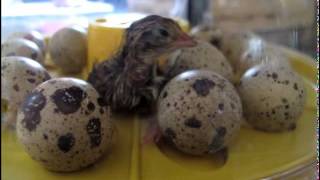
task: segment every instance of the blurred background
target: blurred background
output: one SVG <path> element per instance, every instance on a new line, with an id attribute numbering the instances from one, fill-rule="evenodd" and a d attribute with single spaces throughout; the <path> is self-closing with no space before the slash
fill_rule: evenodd
<path id="1" fill-rule="evenodd" d="M 208 24 L 217 25 L 228 30 L 239 31 L 253 31 L 262 36 L 267 40 L 293 48 L 315 57 L 316 55 L 316 10 L 315 1 L 311 0 L 210 0 L 109 0 L 1 0 L 2 5 L 1 24 L 1 37 L 2 43 L 11 32 L 35 29 L 46 35 L 51 35 L 58 29 L 66 25 L 76 23 L 88 27 L 88 23 L 96 19 L 110 14 L 132 12 L 137 12 L 149 14 L 157 14 L 165 16 L 182 18 L 188 20 L 191 26 L 195 26 L 201 24 Z"/>

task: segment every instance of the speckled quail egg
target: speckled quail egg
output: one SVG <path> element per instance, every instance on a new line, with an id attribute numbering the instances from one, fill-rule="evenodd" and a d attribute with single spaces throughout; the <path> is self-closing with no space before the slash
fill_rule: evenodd
<path id="1" fill-rule="evenodd" d="M 273 63 L 271 64 L 266 64 L 258 65 L 248 70 L 241 79 L 238 89 L 239 94 L 242 100 L 243 106 L 244 116 L 249 124 L 251 124 L 254 128 L 266 131 L 278 131 L 291 130 L 296 127 L 296 122 L 303 111 L 306 99 L 306 92 L 303 81 L 299 75 L 290 68 L 286 68 Z"/>
<path id="2" fill-rule="evenodd" d="M 33 42 L 25 39 L 19 38 L 15 39 L 12 39 L 4 42 L 1 46 L 1 55 L 2 57 L 11 56 L 21 56 L 29 58 L 38 62 L 41 64 L 43 64 L 44 58 L 42 53 L 39 47 Z"/>
<path id="3" fill-rule="evenodd" d="M 260 57 L 264 45 L 264 41 L 262 39 L 255 35 L 249 32 L 236 34 L 238 33 L 228 33 L 224 32 L 222 33 L 216 37 L 212 37 L 211 41 L 210 42 L 222 51 L 233 67 L 237 75 L 241 75 L 245 72 L 244 71 L 248 69 L 248 64 L 246 60 L 247 59 L 249 58 L 255 60 L 259 62 Z"/>
<path id="4" fill-rule="evenodd" d="M 45 40 L 42 34 L 37 31 L 33 30 L 32 31 L 24 32 L 17 32 L 13 33 L 7 38 L 8 40 L 11 39 L 21 38 L 29 40 L 37 44 L 41 51 L 43 55 L 45 55 L 46 47 Z"/>
<path id="5" fill-rule="evenodd" d="M 240 99 L 234 86 L 226 79 L 220 75 L 211 71 L 201 70 L 191 70 L 180 74 L 169 82 L 162 91 L 159 98 L 158 111 L 158 121 L 160 129 L 163 135 L 170 143 L 183 152 L 194 155 L 201 155 L 209 153 L 214 153 L 218 151 L 229 144 L 233 138 L 237 136 L 241 125 L 242 107 Z"/>
<path id="6" fill-rule="evenodd" d="M 206 28 L 195 28 L 192 32 L 193 36 L 199 39 L 205 40 L 209 42 L 220 50 L 221 50 L 234 69 L 236 79 L 240 79 L 244 72 L 250 68 L 256 65 L 263 63 L 268 63 L 271 61 L 278 61 L 284 66 L 290 66 L 286 56 L 278 50 L 253 33 L 249 32 L 234 33 L 223 31 L 217 28 L 204 27 Z"/>
<path id="7" fill-rule="evenodd" d="M 79 26 L 74 26 L 70 27 L 66 27 L 56 32 L 52 37 L 49 42 L 49 52 L 52 60 L 54 64 L 58 66 L 63 71 L 67 73 L 76 73 L 80 72 L 85 65 L 87 58 L 87 33 L 85 29 Z"/>
<path id="8" fill-rule="evenodd" d="M 264 45 L 264 41 L 256 35 L 250 32 L 243 32 L 239 33 L 229 32 L 222 30 L 217 27 L 212 27 L 204 26 L 202 27 L 196 27 L 192 30 L 191 34 L 195 37 L 209 42 L 223 52 L 223 53 L 230 62 L 231 64 L 236 70 L 239 69 L 240 61 L 241 57 L 249 51 L 253 56 L 260 55 Z"/>
<path id="9" fill-rule="evenodd" d="M 1 57 L 1 99 L 4 104 L 8 110 L 7 110 L 5 118 L 9 126 L 15 126 L 16 118 L 16 113 L 18 108 L 22 103 L 26 95 L 27 95 L 39 84 L 51 78 L 50 76 L 45 68 L 37 62 L 28 58 L 16 56 L 12 56 L 8 57 Z"/>
<path id="10" fill-rule="evenodd" d="M 17 125 L 17 136 L 27 152 L 33 159 L 39 162 L 48 169 L 54 171 L 65 172 L 76 171 L 93 164 L 105 154 L 111 145 L 114 129 L 113 122 L 111 121 L 109 108 L 105 104 L 95 89 L 85 81 L 73 78 L 55 78 L 41 84 L 28 95 L 18 112 Z"/>
<path id="11" fill-rule="evenodd" d="M 167 65 L 164 69 L 165 69 L 165 75 L 171 78 L 183 72 L 188 70 L 199 69 L 210 70 L 215 72 L 221 75 L 229 80 L 233 80 L 233 71 L 231 66 L 222 53 L 213 46 L 208 43 L 204 41 L 198 41 L 198 44 L 194 47 L 190 48 L 186 48 L 179 50 L 172 55 L 169 59 Z"/>
<path id="12" fill-rule="evenodd" d="M 236 35 L 242 44 L 242 47 L 237 47 L 240 43 L 234 42 L 236 43 L 225 44 L 227 46 L 231 46 L 229 49 L 233 49 L 236 50 L 237 48 L 242 49 L 237 53 L 230 55 L 230 61 L 231 59 L 236 67 L 236 70 L 241 77 L 245 71 L 256 65 L 262 64 L 275 63 L 284 67 L 290 68 L 291 66 L 287 57 L 287 56 L 283 55 L 285 54 L 272 45 L 263 41 L 262 39 L 257 36 L 253 34 L 248 33 L 246 34 L 238 34 Z M 228 51 L 228 47 L 226 47 L 225 53 L 229 52 Z M 240 56 L 237 60 L 236 56 Z M 237 38 L 232 38 L 235 39 Z"/>

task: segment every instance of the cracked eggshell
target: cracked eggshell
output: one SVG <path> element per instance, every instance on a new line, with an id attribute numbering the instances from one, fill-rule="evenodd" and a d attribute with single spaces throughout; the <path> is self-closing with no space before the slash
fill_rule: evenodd
<path id="1" fill-rule="evenodd" d="M 241 125 L 242 107 L 240 99 L 235 88 L 229 81 L 218 74 L 210 71 L 200 70 L 187 71 L 177 76 L 168 83 L 162 91 L 159 98 L 158 111 L 158 119 L 160 128 L 165 138 L 178 149 L 188 154 L 199 155 L 210 153 L 214 153 L 218 151 L 229 144 L 231 140 L 237 136 Z"/>
<path id="2" fill-rule="evenodd" d="M 111 147 L 114 128 L 110 115 L 109 108 L 105 105 L 95 89 L 85 81 L 73 78 L 55 78 L 40 84 L 25 100 L 18 114 L 17 127 L 17 136 L 27 152 L 33 159 L 39 162 L 48 169 L 53 171 L 68 172 L 78 170 L 93 164 L 105 154 L 110 145 Z"/>
<path id="3" fill-rule="evenodd" d="M 45 81 L 50 79 L 50 75 L 44 67 L 37 62 L 28 58 L 16 56 L 11 56 L 9 57 L 2 57 L 1 60 L 1 99 L 5 101 L 9 107 L 9 110 L 15 113 L 18 108 L 22 103 L 24 99 L 36 86 Z"/>
<path id="4" fill-rule="evenodd" d="M 250 124 L 257 129 L 267 131 L 278 131 L 291 130 L 296 127 L 296 123 L 303 111 L 306 99 L 306 92 L 303 81 L 299 75 L 290 68 L 286 68 L 275 64 L 263 64 L 254 67 L 248 70 L 241 79 L 238 89 L 239 94 L 242 100 L 243 106 L 244 116 L 249 124 Z"/>
<path id="5" fill-rule="evenodd" d="M 180 50 L 171 56 L 168 61 L 167 65 L 165 74 L 170 78 L 172 78 L 177 75 L 185 71 L 198 69 L 207 70 L 213 71 L 221 75 L 229 80 L 233 80 L 233 71 L 231 66 L 222 53 L 217 49 L 215 47 L 204 41 L 198 41 L 198 43 L 195 47 L 189 48 L 185 48 Z"/>
<path id="6" fill-rule="evenodd" d="M 18 39 L 11 39 L 2 43 L 1 48 L 1 55 L 2 57 L 15 56 L 20 56 L 29 58 L 38 62 L 43 65 L 44 59 L 43 55 L 39 47 L 33 42 L 32 41 L 20 38 L 16 38 Z"/>
<path id="7" fill-rule="evenodd" d="M 7 39 L 8 40 L 12 39 L 21 38 L 29 40 L 35 43 L 40 49 L 43 55 L 45 55 L 46 50 L 46 46 L 44 36 L 40 33 L 37 31 L 31 30 L 33 31 L 23 32 L 16 32 L 11 34 Z"/>
<path id="8" fill-rule="evenodd" d="M 74 26 L 70 27 L 66 27 L 56 32 L 52 37 L 49 42 L 49 51 L 51 58 L 55 65 L 57 65 L 63 71 L 67 73 L 76 73 L 80 72 L 85 65 L 87 60 L 87 33 L 85 29 L 79 26 Z"/>

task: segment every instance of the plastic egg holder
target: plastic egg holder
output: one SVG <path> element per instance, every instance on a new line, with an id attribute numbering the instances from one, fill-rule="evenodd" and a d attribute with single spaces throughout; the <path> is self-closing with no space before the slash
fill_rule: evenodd
<path id="1" fill-rule="evenodd" d="M 117 15 L 109 16 L 106 18 L 101 18 L 90 24 L 88 30 L 88 61 L 86 66 L 82 74 L 82 76 L 85 80 L 93 67 L 95 63 L 97 63 L 107 59 L 115 53 L 116 53 L 120 46 L 121 46 L 123 34 L 126 28 L 128 28 L 133 22 L 147 16 L 143 14 L 139 14 L 133 13 L 131 14 Z M 180 19 L 176 19 L 176 20 L 183 30 L 186 32 L 189 30 L 189 24 L 184 20 Z"/>
<path id="2" fill-rule="evenodd" d="M 229 152 L 229 160 L 224 165 L 219 155 L 199 157 L 195 157 L 184 154 L 166 144 L 158 146 L 153 144 L 143 147 L 139 147 L 139 136 L 143 136 L 144 131 L 146 128 L 146 122 L 139 123 L 139 119 L 134 118 L 134 122 L 120 122 L 133 127 L 132 133 L 131 162 L 130 179 L 140 179 L 139 176 L 148 179 L 152 177 L 158 179 L 165 179 L 183 174 L 191 179 L 195 177 L 211 178 L 216 177 L 230 177 L 234 176 L 245 177 L 245 174 L 249 175 L 250 173 L 245 171 L 236 173 L 232 167 L 236 167 L 237 163 L 231 159 L 237 159 L 241 161 L 249 158 L 252 163 L 258 158 L 265 158 L 258 155 L 265 151 L 265 143 L 258 143 L 262 138 L 278 147 L 284 152 L 287 148 L 281 143 L 283 139 L 291 138 L 297 134 L 302 132 L 309 125 L 304 125 L 293 133 L 275 134 L 268 135 L 255 130 L 247 129 L 243 130 L 239 137 L 234 143 Z M 124 17 L 116 19 L 112 18 L 108 19 L 106 18 L 98 19 L 93 23 L 90 24 L 88 31 L 88 64 L 82 76 L 86 78 L 95 63 L 100 62 L 106 59 L 116 52 L 120 46 L 124 30 L 135 20 L 144 17 L 139 15 L 128 19 Z M 313 66 L 305 64 L 303 59 L 309 59 L 305 57 L 288 51 L 292 65 L 306 78 L 310 80 L 314 79 L 313 73 L 305 70 Z M 287 168 L 285 166 L 274 168 L 271 167 L 275 164 L 281 165 L 281 161 L 274 158 L 263 166 L 268 169 L 270 174 L 283 171 Z M 306 154 L 298 160 L 287 166 L 294 167 L 298 162 L 305 164 L 313 160 L 314 153 Z M 254 143 L 249 146 L 255 146 L 254 152 L 245 148 L 246 140 L 254 134 L 259 134 L 258 137 L 253 139 Z M 312 97 L 309 96 L 309 102 L 305 107 L 310 110 L 309 108 L 314 109 L 311 100 L 314 95 L 309 91 Z M 189 30 L 188 24 L 184 21 L 178 21 L 185 31 Z M 268 174 L 265 169 L 265 173 L 251 173 L 250 177 L 262 177 L 262 174 Z M 308 118 L 311 112 L 306 112 L 299 121 L 299 126 L 302 126 L 302 118 Z M 285 158 L 293 158 L 294 153 L 286 156 Z M 266 154 L 272 153 L 270 148 Z M 225 171 L 229 168 L 230 174 Z M 308 84 L 309 90 L 312 84 Z M 187 171 L 190 175 L 186 175 Z M 206 175 L 198 175 L 204 173 Z M 276 141 L 276 143 L 271 142 Z"/>
<path id="3" fill-rule="evenodd" d="M 298 125 L 296 130 L 290 133 L 272 134 L 257 131 L 252 129 L 246 128 L 241 129 L 239 136 L 229 149 L 227 163 L 222 165 L 218 156 L 210 157 L 194 157 L 183 154 L 167 145 L 161 146 L 157 146 L 153 144 L 141 146 L 141 136 L 143 136 L 147 123 L 141 119 L 130 117 L 113 117 L 117 119 L 116 124 L 119 129 L 119 139 L 112 149 L 111 154 L 107 155 L 102 161 L 98 162 L 92 167 L 79 172 L 67 175 L 54 173 L 47 171 L 34 161 L 25 153 L 17 142 L 13 134 L 2 132 L 2 159 L 1 163 L 4 164 L 2 177 L 5 179 L 69 179 L 128 179 L 134 180 L 143 179 L 166 179 L 170 180 L 182 178 L 186 179 L 256 179 L 277 174 L 273 177 L 286 177 L 285 175 L 306 167 L 316 161 L 315 157 L 316 153 L 314 148 L 316 144 L 314 123 L 316 108 L 315 104 L 316 98 L 316 94 L 314 90 L 316 71 L 315 65 L 311 62 L 310 58 L 289 50 L 285 50 L 295 70 L 299 72 L 303 77 L 306 83 L 308 98 L 304 113 L 298 121 Z M 92 68 L 93 64 L 109 57 L 121 45 L 121 38 L 125 27 L 128 27 L 130 23 L 124 19 L 114 22 L 107 19 L 99 19 L 90 25 L 88 31 L 88 63 L 83 74 L 85 78 Z M 314 139 L 314 141 L 306 141 L 306 139 Z M 185 30 L 188 26 L 183 26 Z"/>

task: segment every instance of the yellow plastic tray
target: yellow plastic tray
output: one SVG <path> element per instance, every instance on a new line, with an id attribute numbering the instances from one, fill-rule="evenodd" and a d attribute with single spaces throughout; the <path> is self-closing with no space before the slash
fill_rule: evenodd
<path id="1" fill-rule="evenodd" d="M 279 133 L 267 133 L 254 130 L 246 127 L 242 128 L 239 135 L 232 145 L 229 147 L 228 158 L 225 164 L 222 164 L 219 156 L 194 157 L 183 154 L 165 145 L 160 148 L 156 144 L 141 145 L 141 139 L 146 130 L 146 120 L 135 117 L 114 117 L 118 131 L 118 135 L 117 140 L 110 154 L 107 155 L 100 161 L 93 166 L 78 172 L 70 173 L 56 173 L 48 171 L 28 156 L 16 139 L 15 133 L 7 131 L 2 132 L 1 143 L 1 178 L 5 180 L 85 180 L 89 179 L 126 180 L 180 180 L 178 179 L 191 180 L 198 179 L 205 180 L 210 179 L 227 180 L 231 179 L 240 180 L 252 180 L 268 177 L 288 179 L 288 175 L 293 174 L 316 163 L 316 93 L 315 88 L 317 71 L 314 61 L 308 57 L 288 49 L 278 47 L 282 50 L 289 56 L 290 61 L 295 69 L 302 75 L 306 83 L 308 100 L 303 113 L 298 122 L 296 130 L 291 132 Z M 112 38 L 102 34 L 105 27 L 90 27 L 97 28 L 96 31 L 100 31 L 100 35 L 95 35 L 96 38 L 94 42 L 90 42 L 90 38 L 95 31 L 89 29 L 89 49 L 91 43 L 101 46 L 107 45 L 104 38 Z M 106 51 L 99 54 L 91 53 L 91 58 L 96 57 L 98 62 Z"/>
<path id="2" fill-rule="evenodd" d="M 115 117 L 118 130 L 118 139 L 110 154 L 100 161 L 94 166 L 79 172 L 66 174 L 60 173 L 54 173 L 46 170 L 28 156 L 17 141 L 14 132 L 3 132 L 1 140 L 1 151 L 2 179 L 9 180 L 40 180 L 44 179 L 48 180 L 55 179 L 104 179 L 123 180 L 127 179 L 134 180 L 143 179 L 147 180 L 194 179 L 232 179 L 243 180 L 257 179 L 270 176 L 280 177 L 294 171 L 306 167 L 316 162 L 316 98 L 315 87 L 316 67 L 310 58 L 288 50 L 284 49 L 288 54 L 295 69 L 303 76 L 306 83 L 308 96 L 307 104 L 303 114 L 299 120 L 296 131 L 281 133 L 266 133 L 247 128 L 242 128 L 239 136 L 235 142 L 229 149 L 228 160 L 223 166 L 215 157 L 204 158 L 187 156 L 176 151 L 168 147 L 159 148 L 154 144 L 140 146 L 141 137 L 145 130 L 145 121 L 143 120 L 131 117 Z"/>

